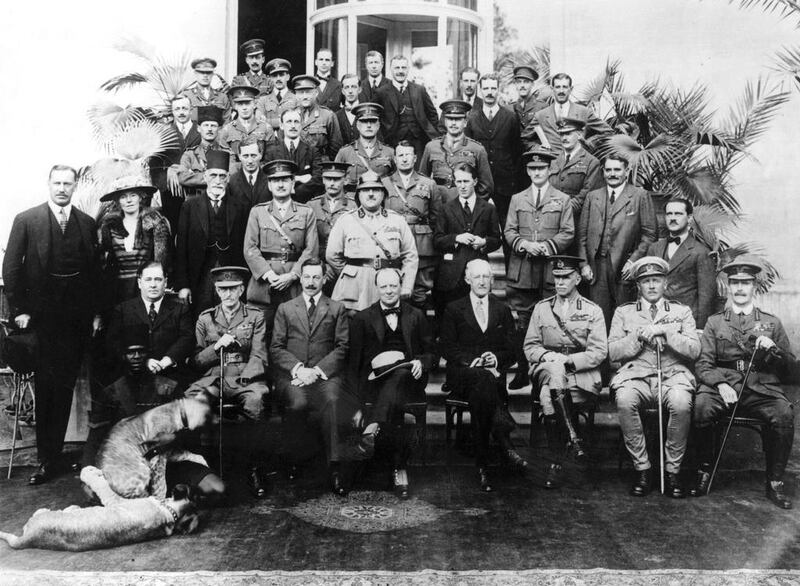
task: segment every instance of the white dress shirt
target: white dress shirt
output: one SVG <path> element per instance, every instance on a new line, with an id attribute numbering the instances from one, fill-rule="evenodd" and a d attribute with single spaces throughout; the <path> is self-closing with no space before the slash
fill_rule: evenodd
<path id="1" fill-rule="evenodd" d="M 48 200 L 48 205 L 51 211 L 58 221 L 60 218 L 60 213 L 62 209 L 66 217 L 68 222 L 70 217 L 72 207 L 71 203 L 64 206 L 63 207 L 56 204 L 51 200 Z"/>
<path id="2" fill-rule="evenodd" d="M 398 314 L 391 314 L 386 316 L 385 317 L 386 321 L 392 331 L 396 331 L 398 324 Z M 396 306 L 399 310 L 399 303 L 395 306 L 391 308 L 385 305 L 381 301 L 380 306 L 382 311 L 388 309 L 392 309 Z"/>

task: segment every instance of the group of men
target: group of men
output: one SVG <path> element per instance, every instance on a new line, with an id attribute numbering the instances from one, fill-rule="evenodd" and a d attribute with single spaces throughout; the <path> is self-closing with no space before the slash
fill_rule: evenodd
<path id="1" fill-rule="evenodd" d="M 539 74 L 525 64 L 513 69 L 519 97 L 512 109 L 499 104 L 499 76 L 467 68 L 461 74 L 461 95 L 441 103 L 441 118 L 423 86 L 408 80 L 409 60 L 399 55 L 390 59 L 392 81 L 383 76 L 383 57 L 373 50 L 366 55 L 367 79 L 330 77 L 334 54 L 325 48 L 316 53 L 316 74 L 290 77 L 291 63 L 276 57 L 264 65 L 264 42 L 256 38 L 241 45 L 249 68 L 225 92 L 212 88 L 215 60 L 196 59 L 197 84 L 171 101 L 175 131 L 181 138 L 181 152 L 151 163 L 151 174 L 175 233 L 176 261 L 172 275 L 154 261 L 139 270 L 140 297 L 121 303 L 102 324 L 92 293 L 97 284 L 95 221 L 70 205 L 78 174 L 70 167 L 55 165 L 49 175 L 50 201 L 16 217 L 2 267 L 6 291 L 17 326 L 36 328 L 43 342 L 37 374 L 37 440 L 41 464 L 30 483 L 46 482 L 60 457 L 72 393 L 87 337 L 103 330 L 123 378 L 103 395 L 106 405 L 92 419 L 98 429 L 156 398 L 181 392 L 207 401 L 235 400 L 247 420 L 259 422 L 270 387 L 286 410 L 287 442 L 299 442 L 310 412 L 319 423 L 334 493 L 347 493 L 346 464 L 370 457 L 379 438 L 393 449 L 393 483 L 400 496 L 408 496 L 408 447 L 402 421 L 424 404 L 426 379 L 441 355 L 447 360 L 447 389 L 469 403 L 476 433 L 476 462 L 481 490 L 493 490 L 487 471 L 490 437 L 498 439 L 506 463 L 522 472 L 529 466 L 509 441 L 514 422 L 507 410 L 507 390 L 534 384 L 554 445 L 559 427 L 565 429 L 576 458 L 588 455 L 574 424 L 574 404 L 596 401 L 611 363 L 617 369 L 609 385 L 615 393 L 625 444 L 639 473 L 631 494 L 646 495 L 652 481 L 640 414 L 659 388 L 669 415 L 665 452 L 670 496 L 684 496 L 679 472 L 693 415 L 708 450 L 708 428 L 734 402 L 769 422 L 767 497 L 780 506 L 792 506 L 781 483 L 792 440 L 791 407 L 778 384 L 794 359 L 780 321 L 751 305 L 758 265 L 745 260 L 727 266 L 731 305 L 716 314 L 716 266 L 707 245 L 691 231 L 693 207 L 689 200 L 670 200 L 665 207 L 667 235 L 659 239 L 654 203 L 647 192 L 631 184 L 628 160 L 614 154 L 599 162 L 584 146 L 591 135 L 614 132 L 590 110 L 569 100 L 573 82 L 566 73 L 552 76 L 552 104 L 533 89 Z M 493 276 L 487 256 L 502 247 L 506 261 L 506 304 L 491 295 Z M 184 463 L 183 470 L 212 492 L 225 490 L 210 470 Z M 265 494 L 256 451 L 252 450 L 249 483 L 258 496 Z M 703 494 L 710 478 L 706 451 L 693 493 Z M 749 351 L 762 353 L 741 389 Z M 558 462 L 549 469 L 547 486 L 558 485 Z M 505 373 L 516 363 L 517 374 L 508 386 Z"/>

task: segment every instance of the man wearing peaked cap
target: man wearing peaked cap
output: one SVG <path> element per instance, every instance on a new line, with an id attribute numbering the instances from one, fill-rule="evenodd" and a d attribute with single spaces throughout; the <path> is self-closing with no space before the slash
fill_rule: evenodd
<path id="1" fill-rule="evenodd" d="M 650 491 L 653 480 L 651 463 L 645 440 L 641 412 L 646 408 L 658 406 L 657 352 L 660 352 L 661 379 L 664 413 L 666 418 L 665 451 L 666 494 L 673 498 L 683 498 L 684 492 L 680 476 L 680 467 L 685 453 L 690 425 L 695 381 L 691 368 L 700 351 L 700 343 L 691 310 L 687 306 L 664 299 L 668 264 L 662 257 L 646 256 L 634 263 L 632 273 L 637 282 L 639 296 L 637 301 L 619 306 L 614 313 L 608 338 L 609 348 L 609 361 L 622 363 L 610 384 L 616 395 L 616 403 L 625 446 L 633 461 L 637 476 L 630 492 L 631 496 L 643 497 Z"/>
<path id="2" fill-rule="evenodd" d="M 245 61 L 248 67 L 248 71 L 234 77 L 231 83 L 232 86 L 243 85 L 248 85 L 257 89 L 257 96 L 267 95 L 272 89 L 272 83 L 268 75 L 263 72 L 263 68 L 265 60 L 264 56 L 265 42 L 263 39 L 251 39 L 240 45 L 240 50 L 245 56 Z"/>
<path id="3" fill-rule="evenodd" d="M 510 249 L 506 286 L 507 303 L 517 312 L 518 335 L 517 348 L 519 362 L 524 364 L 523 341 L 535 304 L 552 293 L 552 278 L 548 261 L 551 256 L 566 253 L 575 238 L 575 229 L 572 211 L 568 196 L 549 185 L 549 167 L 556 155 L 549 149 L 539 146 L 523 154 L 523 162 L 532 184 L 525 190 L 512 196 L 504 230 L 504 238 Z M 510 383 L 508 388 L 517 389 L 527 386 L 529 378 L 521 370 Z"/>
<path id="4" fill-rule="evenodd" d="M 534 90 L 534 84 L 539 76 L 533 66 L 522 65 L 514 68 L 514 81 L 518 95 L 518 99 L 514 104 L 514 110 L 519 120 L 521 137 L 524 149 L 528 150 L 539 144 L 545 144 L 538 132 L 538 124 L 535 117 L 537 112 L 548 105 L 547 99 L 540 90 Z"/>
<path id="5" fill-rule="evenodd" d="M 257 116 L 267 122 L 276 132 L 280 126 L 280 109 L 283 102 L 295 99 L 295 95 L 287 87 L 290 78 L 291 64 L 286 59 L 276 58 L 271 60 L 266 64 L 265 71 L 272 84 L 272 90 L 268 93 L 260 96 L 257 101 L 256 108 Z"/>
<path id="6" fill-rule="evenodd" d="M 299 75 L 292 78 L 293 90 L 297 98 L 302 115 L 300 134 L 301 138 L 306 141 L 322 155 L 331 159 L 335 157 L 342 145 L 342 140 L 338 120 L 331 110 L 317 102 L 318 90 L 320 83 L 318 79 L 311 75 Z"/>
<path id="7" fill-rule="evenodd" d="M 355 124 L 359 137 L 356 141 L 341 148 L 336 155 L 336 161 L 350 164 L 345 186 L 348 191 L 354 191 L 358 178 L 368 171 L 372 171 L 383 177 L 390 175 L 394 171 L 393 158 L 395 150 L 377 139 L 380 126 L 379 122 L 383 108 L 379 103 L 365 102 L 354 107 Z"/>
<path id="8" fill-rule="evenodd" d="M 216 60 L 207 57 L 193 60 L 191 66 L 195 73 L 196 81 L 183 93 L 190 101 L 192 108 L 192 119 L 198 120 L 197 108 L 203 106 L 216 106 L 221 109 L 225 120 L 230 118 L 230 103 L 227 93 L 227 83 L 214 72 L 217 65 Z M 223 84 L 219 89 L 212 88 L 212 81 L 216 75 Z"/>
<path id="9" fill-rule="evenodd" d="M 206 186 L 204 175 L 207 165 L 206 157 L 209 151 L 217 151 L 221 149 L 218 139 L 223 118 L 221 110 L 215 106 L 200 106 L 197 110 L 198 127 L 201 139 L 200 144 L 185 151 L 181 157 L 177 173 L 178 180 L 186 193 L 187 197 L 195 196 L 203 190 Z"/>
<path id="10" fill-rule="evenodd" d="M 734 404 L 739 403 L 735 415 L 754 418 L 766 424 L 766 433 L 762 434 L 766 463 L 766 497 L 783 510 L 792 508 L 792 501 L 785 491 L 784 480 L 785 470 L 792 447 L 794 432 L 793 409 L 782 384 L 797 382 L 797 364 L 789 339 L 779 319 L 755 306 L 753 299 L 762 265 L 758 259 L 743 254 L 722 268 L 727 277 L 729 304 L 724 311 L 708 317 L 701 339 L 701 351 L 695 369 L 699 384 L 693 417 L 699 465 L 696 484 L 689 493 L 696 497 L 707 493 L 713 459 L 713 424 L 730 413 Z M 745 374 L 752 358 L 752 366 L 745 382 Z"/>
<path id="11" fill-rule="evenodd" d="M 222 149 L 231 152 L 231 163 L 237 162 L 240 144 L 244 141 L 250 139 L 255 140 L 260 143 L 260 148 L 262 152 L 266 143 L 274 139 L 274 131 L 266 122 L 258 120 L 255 115 L 255 100 L 258 94 L 258 90 L 248 85 L 231 87 L 228 93 L 233 103 L 233 107 L 236 113 L 236 118 L 223 126 L 219 134 L 219 143 Z"/>

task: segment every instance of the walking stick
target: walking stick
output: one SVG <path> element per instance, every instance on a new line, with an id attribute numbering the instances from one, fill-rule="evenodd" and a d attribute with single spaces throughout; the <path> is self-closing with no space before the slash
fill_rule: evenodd
<path id="1" fill-rule="evenodd" d="M 755 346 L 749 360 L 747 368 L 734 404 L 733 409 L 729 417 L 729 421 L 725 432 L 722 441 L 709 481 L 708 488 L 705 494 L 709 494 L 726 444 L 727 439 L 733 423 L 739 400 L 744 390 L 751 371 L 757 349 Z"/>
<path id="2" fill-rule="evenodd" d="M 220 479 L 223 475 L 223 403 L 225 379 L 224 377 L 225 373 L 225 347 L 220 348 L 220 371 L 219 394 L 219 466 L 218 468 Z"/>
<path id="3" fill-rule="evenodd" d="M 665 475 L 664 470 L 665 464 L 663 428 L 663 378 L 661 356 L 661 346 L 657 340 L 655 346 L 656 358 L 657 380 L 658 404 L 658 419 L 659 441 L 660 465 L 660 491 L 663 496 L 665 490 Z"/>
<path id="4" fill-rule="evenodd" d="M 12 444 L 7 475 L 7 479 L 11 478 L 17 438 L 19 431 L 19 422 L 20 412 L 22 408 L 25 388 L 24 375 L 13 373 L 13 384 L 15 388 L 16 394 L 14 398 L 16 402 L 15 406 L 15 414 L 13 430 Z"/>

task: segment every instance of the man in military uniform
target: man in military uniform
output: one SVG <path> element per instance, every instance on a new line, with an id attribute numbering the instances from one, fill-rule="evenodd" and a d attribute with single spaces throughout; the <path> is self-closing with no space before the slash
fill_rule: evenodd
<path id="1" fill-rule="evenodd" d="M 300 268 L 305 260 L 318 257 L 319 251 L 315 216 L 311 208 L 292 199 L 291 192 L 297 167 L 291 160 L 273 160 L 264 166 L 273 200 L 254 206 L 250 212 L 244 240 L 244 256 L 252 274 L 247 289 L 247 300 L 264 308 L 267 330 L 267 340 L 271 339 L 272 326 L 277 305 L 296 297 L 300 292 Z"/>
<path id="2" fill-rule="evenodd" d="M 564 253 L 573 241 L 575 233 L 572 209 L 567 195 L 553 188 L 548 182 L 549 167 L 556 154 L 544 147 L 538 147 L 522 155 L 532 184 L 526 190 L 512 196 L 504 232 L 504 237 L 511 250 L 507 273 L 506 290 L 506 302 L 517 312 L 518 338 L 517 349 L 518 365 L 526 364 L 523 341 L 535 304 L 553 291 L 553 286 L 548 257 Z M 508 388 L 517 389 L 525 387 L 529 382 L 523 368 L 520 368 Z"/>
<path id="3" fill-rule="evenodd" d="M 359 139 L 341 148 L 336 155 L 335 161 L 351 164 L 345 184 L 345 188 L 349 191 L 355 191 L 357 180 L 364 172 L 373 171 L 382 178 L 392 174 L 394 167 L 393 163 L 394 149 L 377 140 L 381 112 L 383 108 L 379 104 L 366 102 L 353 107 Z"/>
<path id="4" fill-rule="evenodd" d="M 340 216 L 347 212 L 354 210 L 357 206 L 354 200 L 344 189 L 344 179 L 350 164 L 325 160 L 322 164 L 322 177 L 325 193 L 312 199 L 307 204 L 315 213 L 319 244 L 319 258 L 324 264 L 328 239 L 333 226 Z M 321 290 L 330 297 L 336 281 L 336 275 L 332 267 L 326 266 L 324 273 L 324 282 Z"/>
<path id="5" fill-rule="evenodd" d="M 558 155 L 550 169 L 550 184 L 557 189 L 567 194 L 571 199 L 574 219 L 577 227 L 584 200 L 588 192 L 602 187 L 604 182 L 602 168 L 599 160 L 588 152 L 582 146 L 585 124 L 583 120 L 572 118 L 562 118 L 557 123 L 556 127 L 561 139 L 563 150 Z"/>
<path id="6" fill-rule="evenodd" d="M 661 258 L 650 256 L 641 258 L 634 265 L 632 270 L 639 292 L 639 300 L 619 306 L 614 313 L 608 338 L 609 361 L 623 363 L 609 384 L 615 392 L 617 409 L 625 446 L 632 458 L 637 475 L 629 494 L 639 497 L 645 496 L 651 489 L 652 471 L 646 445 L 641 413 L 644 408 L 658 405 L 658 352 L 660 352 L 662 399 L 667 418 L 664 450 L 665 454 L 666 494 L 673 498 L 682 498 L 684 493 L 679 474 L 686 447 L 690 425 L 695 381 L 690 368 L 701 350 L 694 319 L 689 308 L 676 302 L 667 301 L 664 297 L 668 264 Z"/>
<path id="7" fill-rule="evenodd" d="M 742 256 L 724 266 L 722 270 L 727 273 L 730 307 L 709 317 L 702 335 L 700 356 L 695 367 L 699 384 L 693 416 L 696 436 L 697 456 L 700 463 L 696 485 L 690 492 L 694 497 L 707 494 L 713 458 L 713 424 L 729 413 L 738 401 L 737 416 L 752 417 L 765 423 L 767 427 L 763 440 L 766 459 L 766 497 L 783 510 L 792 508 L 792 502 L 785 492 L 783 478 L 792 446 L 794 432 L 793 407 L 780 383 L 791 379 L 797 365 L 787 334 L 778 318 L 756 307 L 753 302 L 757 274 L 762 270 L 759 260 Z M 745 385 L 741 386 L 752 357 L 752 364 Z"/>
<path id="8" fill-rule="evenodd" d="M 207 166 L 206 158 L 208 151 L 218 151 L 222 150 L 218 142 L 219 129 L 222 124 L 222 112 L 217 106 L 200 106 L 198 110 L 197 119 L 201 140 L 200 144 L 185 151 L 181 157 L 177 172 L 178 181 L 183 188 L 187 197 L 195 196 L 207 186 L 204 176 Z"/>
<path id="9" fill-rule="evenodd" d="M 405 300 L 411 297 L 418 266 L 418 257 L 413 233 L 401 215 L 381 207 L 388 191 L 376 173 L 370 171 L 360 176 L 355 198 L 361 203 L 357 209 L 343 214 L 334 225 L 330 233 L 325 258 L 338 277 L 332 296 L 333 300 L 342 301 L 348 310 L 361 311 L 380 299 L 374 276 L 380 269 L 393 268 L 401 272 L 401 295 Z"/>
<path id="10" fill-rule="evenodd" d="M 258 93 L 256 88 L 249 86 L 232 86 L 229 91 L 229 95 L 233 103 L 233 107 L 237 114 L 237 118 L 225 124 L 219 132 L 218 141 L 221 148 L 231 153 L 231 164 L 238 162 L 239 147 L 244 140 L 251 139 L 258 141 L 262 152 L 265 144 L 274 139 L 274 131 L 266 122 L 257 120 L 255 116 L 254 104 Z"/>
<path id="11" fill-rule="evenodd" d="M 230 117 L 230 103 L 227 93 L 228 85 L 215 71 L 217 64 L 216 60 L 209 58 L 200 58 L 192 61 L 191 66 L 196 76 L 196 82 L 182 93 L 190 100 L 192 108 L 192 118 L 198 120 L 198 108 L 202 106 L 217 106 L 222 112 L 223 118 L 227 121 Z M 218 90 L 211 86 L 212 78 L 216 75 L 222 83 L 222 87 Z"/>
<path id="12" fill-rule="evenodd" d="M 466 117 L 471 108 L 469 103 L 458 100 L 447 100 L 440 105 L 445 121 L 447 132 L 445 136 L 431 140 L 425 147 L 419 166 L 419 172 L 432 178 L 441 188 L 443 204 L 455 199 L 458 195 L 453 179 L 453 170 L 458 163 L 467 163 L 476 169 L 478 182 L 474 192 L 482 199 L 489 199 L 493 195 L 494 185 L 487 153 L 483 146 L 465 135 Z"/>
<path id="13" fill-rule="evenodd" d="M 245 61 L 248 67 L 248 71 L 234 77 L 231 83 L 232 86 L 248 85 L 257 89 L 258 91 L 257 97 L 269 94 L 272 90 L 273 83 L 269 76 L 263 72 L 263 68 L 265 60 L 264 54 L 265 42 L 263 39 L 250 39 L 241 45 L 240 49 L 245 56 Z"/>
<path id="14" fill-rule="evenodd" d="M 557 447 L 560 442 L 557 428 L 562 424 L 568 432 L 570 445 L 576 459 L 585 460 L 587 456 L 584 446 L 575 426 L 574 405 L 597 404 L 602 387 L 600 365 L 607 357 L 607 338 L 604 318 L 600 307 L 580 295 L 577 290 L 580 279 L 580 257 L 556 255 L 550 258 L 556 294 L 536 304 L 524 341 L 524 353 L 533 370 L 532 377 L 533 386 L 539 388 L 539 397 L 550 449 L 553 456 L 545 481 L 545 488 L 556 488 L 559 482 L 561 453 Z"/>
<path id="15" fill-rule="evenodd" d="M 286 87 L 290 77 L 291 63 L 285 59 L 277 58 L 271 60 L 266 64 L 265 71 L 272 83 L 272 90 L 268 93 L 259 97 L 256 104 L 256 114 L 276 131 L 280 129 L 280 119 L 281 107 L 284 103 L 295 104 L 296 96 Z"/>
<path id="16" fill-rule="evenodd" d="M 520 125 L 520 134 L 523 144 L 523 150 L 527 151 L 537 145 L 548 146 L 541 137 L 535 113 L 548 106 L 548 101 L 541 96 L 538 91 L 533 90 L 534 83 L 540 77 L 532 66 L 522 65 L 513 68 L 513 77 L 519 98 L 513 106 Z"/>
<path id="17" fill-rule="evenodd" d="M 195 328 L 196 345 L 194 357 L 194 366 L 205 374 L 187 389 L 186 396 L 193 397 L 203 396 L 232 401 L 239 405 L 244 416 L 254 422 L 261 419 L 264 406 L 264 397 L 270 392 L 264 380 L 267 361 L 264 315 L 258 308 L 249 307 L 240 301 L 249 272 L 243 267 L 225 266 L 216 268 L 211 271 L 216 293 L 221 302 L 216 306 L 203 311 L 198 318 Z M 251 451 L 251 466 L 248 482 L 256 497 L 263 497 L 266 493 Z"/>
<path id="18" fill-rule="evenodd" d="M 316 100 L 318 93 L 319 81 L 316 77 L 309 75 L 298 75 L 293 78 L 293 87 L 302 115 L 301 137 L 315 148 L 324 157 L 334 159 L 342 145 L 342 139 L 337 118 L 333 112 L 324 106 L 319 105 Z"/>
<path id="19" fill-rule="evenodd" d="M 401 141 L 396 148 L 394 162 L 397 170 L 392 176 L 382 179 L 388 193 L 384 203 L 385 209 L 395 211 L 404 216 L 413 233 L 419 259 L 418 268 L 410 303 L 424 310 L 429 293 L 433 287 L 440 254 L 434 249 L 433 234 L 436 224 L 436 219 L 442 205 L 440 193 L 436 190 L 434 181 L 415 172 L 416 157 L 413 145 L 407 141 Z"/>

